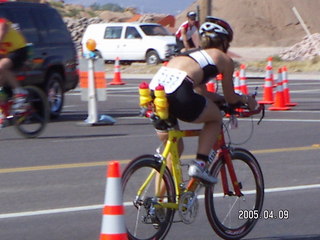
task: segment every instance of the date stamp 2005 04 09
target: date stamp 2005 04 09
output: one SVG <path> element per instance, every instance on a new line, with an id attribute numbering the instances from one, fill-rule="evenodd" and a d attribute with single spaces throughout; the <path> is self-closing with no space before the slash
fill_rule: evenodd
<path id="1" fill-rule="evenodd" d="M 242 220 L 259 219 L 266 219 L 264 220 L 271 219 L 277 219 L 284 220 L 289 219 L 289 210 L 285 209 L 284 210 L 280 209 L 281 210 L 263 210 L 260 215 L 258 211 L 259 210 L 239 210 L 239 212 L 238 219 Z"/>

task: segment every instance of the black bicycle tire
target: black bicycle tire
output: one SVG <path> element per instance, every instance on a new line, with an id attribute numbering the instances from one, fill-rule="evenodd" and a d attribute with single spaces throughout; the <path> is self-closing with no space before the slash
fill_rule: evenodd
<path id="1" fill-rule="evenodd" d="M 257 222 L 259 218 L 255 218 L 249 219 L 240 227 L 233 229 L 229 228 L 225 226 L 221 223 L 216 215 L 216 212 L 212 196 L 214 192 L 214 186 L 212 187 L 207 187 L 205 193 L 205 203 L 206 213 L 211 226 L 218 235 L 224 239 L 228 239 L 232 240 L 236 239 L 240 239 L 249 234 Z M 262 172 L 259 164 L 255 157 L 248 151 L 244 149 L 238 148 L 232 151 L 232 160 L 239 160 L 244 162 L 248 166 L 250 170 L 253 174 L 256 185 L 257 191 L 255 205 L 253 210 L 258 212 L 259 217 L 262 211 L 264 199 L 264 181 Z M 218 159 L 214 164 L 210 170 L 210 172 L 213 176 L 217 176 L 220 169 L 223 163 L 223 159 Z"/>
<path id="2" fill-rule="evenodd" d="M 158 158 L 152 155 L 145 155 L 138 157 L 131 161 L 126 167 L 122 174 L 122 183 L 123 195 L 125 195 L 126 185 L 129 182 L 133 182 L 130 179 L 133 173 L 140 169 L 145 167 L 152 168 L 159 172 L 161 166 L 161 162 L 159 162 Z M 129 230 L 126 225 L 128 237 L 131 240 L 164 239 L 167 234 L 168 233 L 173 222 L 175 211 L 174 209 L 166 209 L 166 215 L 165 219 L 166 219 L 157 232 L 153 235 L 147 238 L 139 238 L 134 236 Z M 176 194 L 174 184 L 171 173 L 168 168 L 166 168 L 163 176 L 163 180 L 166 184 L 167 189 L 169 193 L 168 196 L 168 202 L 175 202 Z M 124 200 L 125 202 L 125 197 Z"/>
<path id="3" fill-rule="evenodd" d="M 33 86 L 25 86 L 24 89 L 25 89 L 29 92 L 26 101 L 30 103 L 31 104 L 35 104 L 32 101 L 35 95 L 39 100 L 41 102 L 40 105 L 35 106 L 31 106 L 35 109 L 41 113 L 41 119 L 39 122 L 39 127 L 36 129 L 32 131 L 27 130 L 23 128 L 23 122 L 20 122 L 20 115 L 16 115 L 14 119 L 14 124 L 16 129 L 19 134 L 26 138 L 34 138 L 38 136 L 42 133 L 46 126 L 49 120 L 49 104 L 47 100 L 47 98 L 43 91 L 37 87 Z M 40 107 L 42 109 L 36 109 Z M 21 117 L 24 117 L 23 113 Z"/>

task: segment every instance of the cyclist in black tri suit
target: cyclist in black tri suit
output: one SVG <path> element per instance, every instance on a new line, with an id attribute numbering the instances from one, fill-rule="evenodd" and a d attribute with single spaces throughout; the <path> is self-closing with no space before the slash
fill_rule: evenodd
<path id="1" fill-rule="evenodd" d="M 200 36 L 202 49 L 199 49 L 186 52 L 170 60 L 166 67 L 162 67 L 155 75 L 150 83 L 150 88 L 153 89 L 159 84 L 164 85 L 169 104 L 169 114 L 183 121 L 194 123 L 204 123 L 199 139 L 196 160 L 192 162 L 188 170 L 189 176 L 198 178 L 203 181 L 208 183 L 216 183 L 217 179 L 207 174 L 207 165 L 209 152 L 216 141 L 221 127 L 222 117 L 219 109 L 216 103 L 225 101 L 231 104 L 242 104 L 247 105 L 250 110 L 254 110 L 258 104 L 252 96 L 243 95 L 239 95 L 234 92 L 233 79 L 234 64 L 232 59 L 226 54 L 233 38 L 233 30 L 227 22 L 221 19 L 212 17 L 207 17 L 205 23 L 201 25 L 199 32 Z M 215 77 L 220 72 L 223 76 L 222 84 L 224 97 L 216 93 L 207 92 L 206 85 L 210 78 Z M 165 140 L 168 134 L 159 132 L 160 139 Z"/>

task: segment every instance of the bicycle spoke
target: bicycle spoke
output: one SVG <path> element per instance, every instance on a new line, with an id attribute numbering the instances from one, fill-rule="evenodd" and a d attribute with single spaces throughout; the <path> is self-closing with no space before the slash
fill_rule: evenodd
<path id="1" fill-rule="evenodd" d="M 140 207 L 139 207 L 137 212 L 137 216 L 134 230 L 134 236 L 137 236 L 138 223 L 140 216 Z"/>
<path id="2" fill-rule="evenodd" d="M 229 225 L 231 225 L 230 219 L 231 220 L 230 216 L 232 211 L 233 210 L 235 205 L 238 200 L 238 197 L 234 202 L 229 208 L 229 211 L 227 212 L 225 217 L 222 221 L 222 222 L 224 225 L 226 221 L 229 220 Z"/>

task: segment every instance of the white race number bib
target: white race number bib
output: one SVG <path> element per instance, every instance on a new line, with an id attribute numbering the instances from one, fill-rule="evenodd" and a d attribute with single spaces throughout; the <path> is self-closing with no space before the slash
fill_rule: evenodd
<path id="1" fill-rule="evenodd" d="M 150 89 L 155 90 L 156 87 L 160 84 L 165 87 L 165 91 L 168 95 L 169 94 L 173 92 L 180 86 L 187 75 L 187 73 L 183 71 L 171 68 L 165 67 L 161 67 L 158 71 L 154 76 L 149 85 Z"/>

